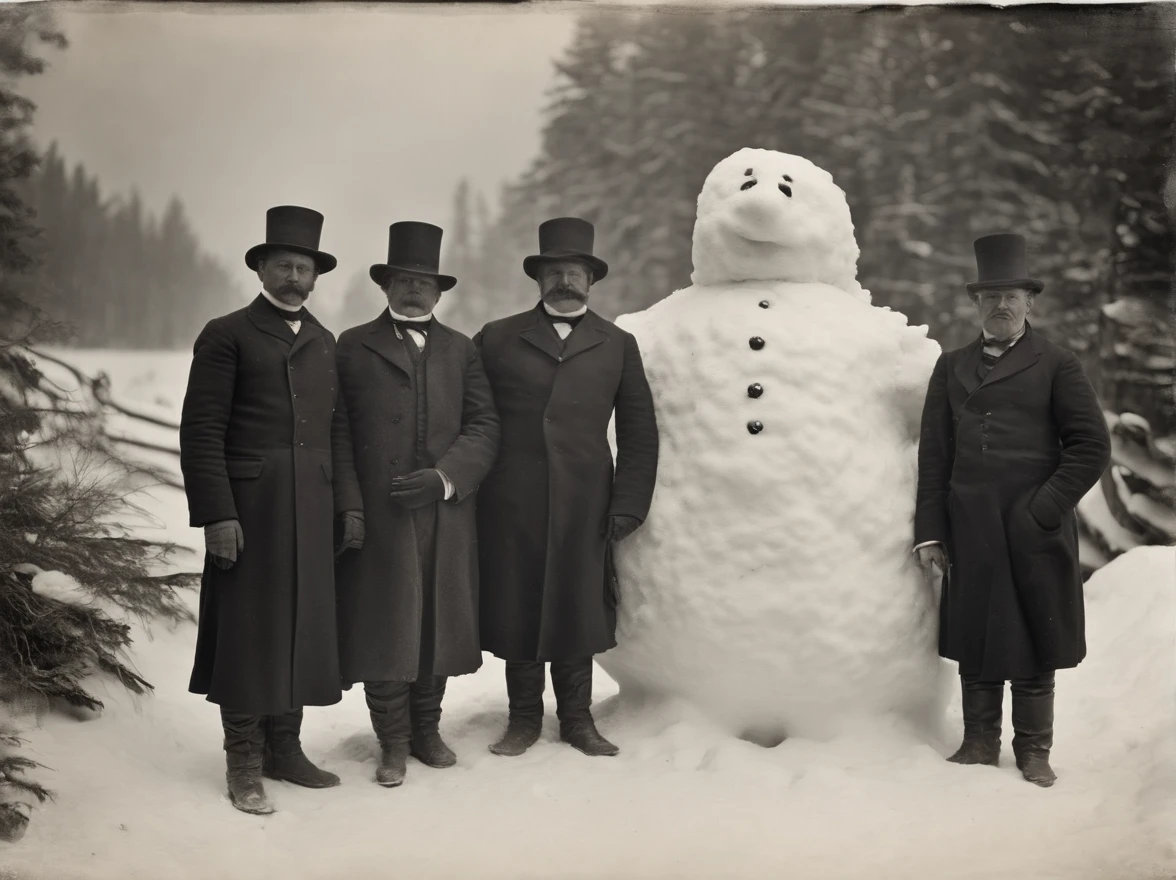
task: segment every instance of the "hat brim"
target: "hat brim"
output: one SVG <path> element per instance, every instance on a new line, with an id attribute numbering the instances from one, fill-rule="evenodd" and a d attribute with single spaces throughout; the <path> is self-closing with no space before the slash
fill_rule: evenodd
<path id="1" fill-rule="evenodd" d="M 387 264 L 373 264 L 369 270 L 369 275 L 373 282 L 382 287 L 386 284 L 388 275 L 394 271 L 398 271 L 421 275 L 427 275 L 436 279 L 442 292 L 452 289 L 457 284 L 457 279 L 452 276 L 423 270 L 419 268 L 413 268 Z"/>
<path id="2" fill-rule="evenodd" d="M 602 260 L 594 256 L 580 252 L 550 252 L 540 255 L 532 255 L 525 258 L 523 262 L 523 271 L 530 277 L 537 280 L 538 267 L 545 263 L 574 260 L 586 263 L 591 268 L 594 283 L 603 279 L 608 274 L 608 265 Z"/>
<path id="3" fill-rule="evenodd" d="M 245 253 L 245 263 L 253 271 L 258 271 L 258 264 L 267 252 L 274 250 L 285 250 L 309 256 L 314 260 L 319 274 L 324 274 L 336 268 L 337 262 L 335 257 L 327 253 L 299 245 L 279 243 L 265 243 L 254 246 Z"/>
<path id="4" fill-rule="evenodd" d="M 1021 279 L 1006 279 L 970 282 L 966 284 L 966 288 L 969 293 L 975 293 L 987 289 L 999 289 L 1022 288 L 1029 290 L 1034 293 L 1040 293 L 1044 287 L 1043 281 L 1035 279 L 1023 278 Z"/>

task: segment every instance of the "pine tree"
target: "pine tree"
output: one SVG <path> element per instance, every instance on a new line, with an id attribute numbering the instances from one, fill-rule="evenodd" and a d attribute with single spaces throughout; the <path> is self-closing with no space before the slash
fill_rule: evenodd
<path id="1" fill-rule="evenodd" d="M 32 52 L 38 44 L 63 48 L 65 43 L 44 7 L 32 5 L 0 9 L 0 70 L 7 84 L 0 88 L 0 704 L 10 715 L 31 708 L 45 709 L 58 702 L 99 710 L 103 703 L 86 688 L 88 675 L 107 674 L 135 693 L 144 693 L 152 687 L 121 660 L 121 653 L 130 643 L 130 626 L 112 615 L 125 612 L 142 617 L 190 617 L 176 590 L 194 583 L 192 575 L 160 573 L 173 547 L 137 539 L 118 524 L 131 509 L 121 477 L 129 472 L 103 436 L 100 405 L 61 392 L 38 368 L 32 347 L 54 337 L 38 304 L 24 297 L 41 289 L 20 276 L 35 268 L 33 211 L 24 200 L 24 184 L 37 162 L 26 135 L 35 107 L 12 90 L 10 82 L 41 71 L 45 63 Z M 13 751 L 22 741 L 6 726 L 0 730 L 0 838 L 15 839 L 24 834 L 32 807 L 21 798 L 45 799 L 51 793 L 25 775 L 38 765 Z M 89 601 L 78 604 L 46 593 L 37 579 L 42 571 L 66 574 Z M 90 207 L 97 205 L 97 191 L 78 170 L 73 195 Z M 69 266 L 74 279 L 85 276 L 84 258 Z M 93 252 L 80 237 L 70 241 L 83 257 Z M 66 227 L 81 234 L 84 225 L 71 226 L 67 217 Z"/>

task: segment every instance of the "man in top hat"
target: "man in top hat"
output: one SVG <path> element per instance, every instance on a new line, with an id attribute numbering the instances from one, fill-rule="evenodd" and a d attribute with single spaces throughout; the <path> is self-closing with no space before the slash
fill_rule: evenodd
<path id="1" fill-rule="evenodd" d="M 259 276 L 263 290 L 249 306 L 209 322 L 196 339 L 180 428 L 181 460 L 192 526 L 204 528 L 207 551 L 202 581 L 198 634 L 190 690 L 221 706 L 229 797 L 234 806 L 249 813 L 272 813 L 261 780 L 262 775 L 314 788 L 338 785 L 339 778 L 314 766 L 301 751 L 302 707 L 340 701 L 333 561 L 331 422 L 336 404 L 335 339 L 304 306 L 320 274 L 333 270 L 336 259 L 318 249 L 323 215 L 303 207 L 283 206 L 268 210 L 265 242 L 246 252 L 245 264 Z M 358 544 L 362 525 L 353 516 L 347 540 Z"/>
<path id="2" fill-rule="evenodd" d="M 363 509 L 375 540 L 340 556 L 337 567 L 341 670 L 345 686 L 361 681 L 382 754 L 375 781 L 389 788 L 403 783 L 409 753 L 431 767 L 451 767 L 457 759 L 438 734 L 447 677 L 476 672 L 482 661 L 478 630 L 478 576 L 476 554 L 475 493 L 493 464 L 499 441 L 499 422 L 479 355 L 469 337 L 440 323 L 431 315 L 442 293 L 454 287 L 455 279 L 438 271 L 442 229 L 425 223 L 403 222 L 390 226 L 387 263 L 372 265 L 369 276 L 382 288 L 389 305 L 373 321 L 347 330 L 339 338 L 338 359 L 342 395 L 336 416 L 337 458 L 336 511 Z"/>
<path id="3" fill-rule="evenodd" d="M 1075 666 L 1085 657 L 1084 613 L 1075 507 L 1109 465 L 1110 437 L 1098 399 L 1076 356 L 1037 334 L 1025 320 L 1044 284 L 1028 276 L 1024 238 L 1010 233 L 982 237 L 974 243 L 979 279 L 966 287 L 977 309 L 981 333 L 970 345 L 941 354 L 931 377 L 922 418 L 915 530 L 916 553 L 925 570 L 944 574 L 940 616 L 940 654 L 959 663 L 964 721 L 964 742 L 948 760 L 963 764 L 998 764 L 1005 680 L 1011 682 L 1013 751 L 1024 778 L 1046 788 L 1057 779 L 1048 760 L 1053 741 L 1054 671 Z"/>
<path id="4" fill-rule="evenodd" d="M 611 571 L 611 545 L 633 532 L 647 516 L 655 483 L 659 437 L 652 399 L 635 337 L 587 308 L 590 286 L 606 277 L 608 265 L 593 254 L 594 227 L 580 218 L 558 218 L 539 226 L 540 253 L 524 259 L 524 272 L 538 284 L 540 301 L 533 309 L 487 324 L 477 337 L 502 424 L 502 443 L 497 462 L 482 488 L 478 506 L 479 556 L 482 583 L 481 628 L 483 648 L 505 660 L 510 719 L 507 732 L 490 750 L 501 755 L 520 755 L 538 739 L 542 723 L 546 660 L 550 662 L 562 740 L 590 755 L 615 755 L 618 749 L 598 733 L 590 712 L 593 656 L 615 646 L 615 600 Z M 607 430 L 615 411 L 617 455 L 615 470 Z"/>

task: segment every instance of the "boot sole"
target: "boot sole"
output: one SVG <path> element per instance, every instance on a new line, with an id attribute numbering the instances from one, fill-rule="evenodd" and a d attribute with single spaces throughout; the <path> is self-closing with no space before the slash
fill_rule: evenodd
<path id="1" fill-rule="evenodd" d="M 274 807 L 269 805 L 256 808 L 252 808 L 245 805 L 238 801 L 230 795 L 229 798 L 230 804 L 237 810 L 250 815 L 271 815 L 276 812 Z"/>
<path id="2" fill-rule="evenodd" d="M 421 755 L 414 752 L 410 756 L 427 766 L 436 769 L 443 769 L 455 766 L 457 762 L 456 758 L 439 762 L 430 761 Z"/>
<path id="3" fill-rule="evenodd" d="M 619 749 L 616 749 L 608 751 L 595 751 L 587 750 L 571 743 L 566 743 L 583 754 L 592 757 L 613 757 L 619 755 Z"/>
<path id="4" fill-rule="evenodd" d="M 525 748 L 521 750 L 506 750 L 497 748 L 493 744 L 487 748 L 493 754 L 505 757 L 516 757 L 521 756 L 527 752 L 530 747 Z"/>
<path id="5" fill-rule="evenodd" d="M 376 780 L 377 784 L 385 788 L 392 788 L 399 787 L 403 785 L 404 780 L 401 780 L 393 782 L 387 782 Z"/>
<path id="6" fill-rule="evenodd" d="M 323 783 L 319 783 L 304 779 L 282 775 L 266 773 L 262 775 L 268 779 L 286 782 L 310 789 L 322 789 L 336 787 L 341 784 L 341 780 L 337 779 Z"/>

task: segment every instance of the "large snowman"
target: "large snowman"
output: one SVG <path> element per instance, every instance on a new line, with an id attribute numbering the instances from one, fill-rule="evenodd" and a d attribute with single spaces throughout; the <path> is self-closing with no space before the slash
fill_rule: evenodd
<path id="1" fill-rule="evenodd" d="M 911 552 L 920 411 L 939 346 L 897 312 L 874 306 L 856 279 L 858 251 L 847 200 L 829 174 L 802 157 L 744 148 L 720 162 L 707 177 L 698 201 L 693 243 L 693 284 L 646 310 L 617 320 L 638 339 L 655 402 L 660 434 L 659 472 L 652 507 L 645 525 L 616 548 L 616 564 L 621 588 L 616 648 L 597 659 L 626 692 L 672 695 L 691 701 L 739 734 L 775 742 L 787 736 L 825 738 L 886 713 L 926 724 L 942 711 L 944 665 L 936 658 L 937 592 L 922 578 Z"/>

